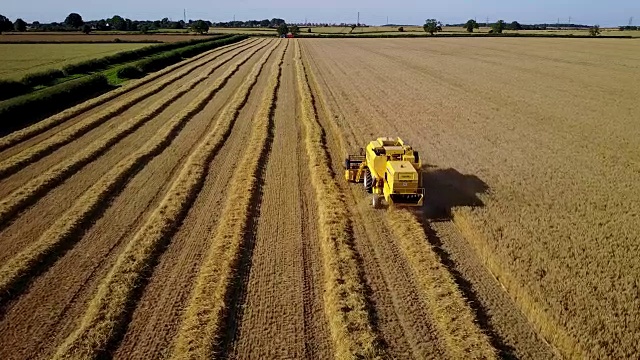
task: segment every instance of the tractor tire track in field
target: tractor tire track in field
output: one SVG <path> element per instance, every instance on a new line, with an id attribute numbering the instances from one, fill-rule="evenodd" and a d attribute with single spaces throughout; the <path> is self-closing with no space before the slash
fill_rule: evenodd
<path id="1" fill-rule="evenodd" d="M 187 121 L 203 107 L 239 68 L 243 64 L 262 48 L 258 47 L 245 56 L 221 78 L 217 81 L 216 85 L 201 95 L 188 107 L 175 116 L 152 138 L 138 150 L 120 162 L 79 198 L 74 205 L 60 218 L 36 241 L 0 267 L 0 294 L 4 294 L 0 300 L 0 304 L 11 298 L 30 276 L 37 272 L 42 271 L 42 263 L 48 263 L 47 259 L 72 244 L 69 243 L 88 221 L 92 217 L 104 210 L 104 203 L 110 197 L 138 170 L 140 166 L 163 150 L 170 143 Z"/>
<path id="2" fill-rule="evenodd" d="M 85 148 L 74 156 L 58 164 L 41 175 L 31 180 L 0 201 L 0 228 L 13 216 L 30 204 L 34 202 L 36 198 L 45 194 L 47 190 L 53 188 L 69 176 L 100 156 L 108 149 L 123 138 L 127 136 L 158 114 L 176 100 L 193 89 L 199 84 L 208 78 L 217 69 L 234 58 L 229 58 L 217 62 L 207 68 L 204 73 L 188 83 L 182 86 L 176 91 L 155 102 L 152 106 L 142 113 L 124 123 L 120 124 L 109 136 L 103 137 L 91 143 L 89 147 Z"/>
<path id="3" fill-rule="evenodd" d="M 98 290 L 79 326 L 58 349 L 54 359 L 97 357 L 114 344 L 122 334 L 122 329 L 131 310 L 130 306 L 135 302 L 135 295 L 144 283 L 144 277 L 153 267 L 161 251 L 162 243 L 169 240 L 200 190 L 209 161 L 213 158 L 228 134 L 240 109 L 244 104 L 262 68 L 277 45 L 275 43 L 257 64 L 222 114 L 215 126 L 189 157 L 160 204 L 128 244 L 105 279 L 101 283 Z M 211 98 L 210 94 L 203 94 L 196 103 L 196 108 L 200 108 Z"/>
<path id="4" fill-rule="evenodd" d="M 263 48 L 246 63 L 239 70 L 200 112 L 190 119 L 169 146 L 138 171 L 111 200 L 104 212 L 71 248 L 45 272 L 33 280 L 25 293 L 11 303 L 4 318 L 0 323 L 0 343 L 7 344 L 5 351 L 0 347 L 0 357 L 9 359 L 34 358 L 51 358 L 60 344 L 78 327 L 90 301 L 95 295 L 101 280 L 105 278 L 120 254 L 149 216 L 159 204 L 186 160 L 206 133 L 215 125 L 211 120 L 216 118 L 262 54 L 267 49 Z M 165 325 L 160 325 L 147 333 L 134 330 L 136 335 L 147 336 L 142 344 L 138 343 L 124 358 L 131 358 L 140 351 L 144 354 L 137 358 L 149 358 L 148 348 L 143 347 L 147 339 L 163 339 Z M 111 151 L 97 160 L 101 168 L 112 168 L 104 157 L 124 158 L 130 154 L 126 149 L 140 146 L 135 142 L 128 140 L 122 151 Z M 136 131 L 135 136 L 144 142 L 154 135 L 169 118 L 165 115 L 155 128 L 146 126 Z M 207 81 L 205 87 L 199 86 L 202 91 L 208 91 L 227 70 L 232 68 L 234 64 L 228 64 Z M 179 324 L 179 317 L 168 317 L 164 306 L 159 305 L 159 317 L 169 322 L 173 319 L 175 324 Z M 54 191 L 67 193 L 64 187 L 66 183 L 79 181 L 76 175 Z M 196 89 L 189 94 L 190 100 L 194 100 L 201 91 Z M 169 288 L 177 292 L 187 282 L 183 282 Z M 168 349 L 168 345 L 150 349 Z M 29 208 L 28 213 L 32 213 L 34 209 Z M 169 279 L 165 277 L 162 283 Z"/>
<path id="5" fill-rule="evenodd" d="M 15 145 L 50 129 L 85 112 L 89 111 L 99 106 L 115 99 L 120 96 L 124 96 L 144 86 L 165 75 L 170 74 L 181 68 L 186 67 L 187 72 L 180 72 L 185 75 L 203 65 L 200 60 L 214 53 L 220 55 L 244 45 L 252 42 L 252 40 L 232 44 L 211 50 L 149 75 L 139 80 L 135 80 L 119 88 L 75 106 L 62 112 L 52 116 L 24 129 L 14 132 L 4 137 L 0 138 L 0 152 Z M 128 103 L 121 107 L 119 111 L 122 111 L 131 105 Z M 144 91 L 137 99 L 139 101 L 148 92 Z M 156 88 L 154 83 L 153 89 L 161 90 L 161 85 Z"/>
<path id="6" fill-rule="evenodd" d="M 62 146 L 71 142 L 142 100 L 147 98 L 159 92 L 169 85 L 180 79 L 207 63 L 195 64 L 148 89 L 139 94 L 135 94 L 127 98 L 123 101 L 111 106 L 95 115 L 88 118 L 68 128 L 61 131 L 48 139 L 38 143 L 22 152 L 0 162 L 0 178 L 4 177 L 23 166 L 32 162 L 36 161 Z M 166 107 L 174 100 L 186 92 L 180 92 L 173 98 L 167 100 Z M 228 51 L 223 51 L 211 60 L 215 59 Z M 148 118 L 156 114 L 151 110 Z M 159 106 L 156 111 L 161 111 L 163 107 Z M 195 82 L 194 86 L 198 84 L 200 82 Z"/>

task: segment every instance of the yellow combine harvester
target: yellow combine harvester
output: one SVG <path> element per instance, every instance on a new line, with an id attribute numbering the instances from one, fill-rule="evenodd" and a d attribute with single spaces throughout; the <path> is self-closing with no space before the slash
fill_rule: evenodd
<path id="1" fill-rule="evenodd" d="M 424 197 L 424 189 L 420 187 L 421 177 L 419 171 L 421 167 L 421 163 L 418 152 L 413 150 L 411 146 L 407 145 L 399 138 L 380 138 L 370 142 L 360 155 L 349 155 L 345 160 L 345 177 L 347 181 L 356 183 L 363 182 L 366 191 L 373 194 L 372 204 L 374 208 L 379 208 L 385 200 L 387 205 L 408 206 L 422 206 Z"/>

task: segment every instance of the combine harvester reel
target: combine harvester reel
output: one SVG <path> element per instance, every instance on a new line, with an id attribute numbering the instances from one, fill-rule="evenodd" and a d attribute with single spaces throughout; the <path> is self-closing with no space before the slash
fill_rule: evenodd
<path id="1" fill-rule="evenodd" d="M 407 145 L 399 138 L 387 138 L 383 137 L 369 143 L 366 148 L 361 150 L 360 155 L 348 155 L 345 161 L 345 179 L 350 182 L 358 183 L 362 182 L 367 192 L 372 194 L 372 205 L 375 209 L 385 206 L 422 207 L 426 191 L 421 186 L 421 177 L 420 173 L 421 163 L 418 152 L 413 150 L 411 146 Z"/>

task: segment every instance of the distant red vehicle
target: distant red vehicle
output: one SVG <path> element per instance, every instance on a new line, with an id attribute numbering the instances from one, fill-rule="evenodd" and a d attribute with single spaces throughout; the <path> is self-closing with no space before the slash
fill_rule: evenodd
<path id="1" fill-rule="evenodd" d="M 294 38 L 294 35 L 290 33 L 286 35 L 286 38 Z"/>

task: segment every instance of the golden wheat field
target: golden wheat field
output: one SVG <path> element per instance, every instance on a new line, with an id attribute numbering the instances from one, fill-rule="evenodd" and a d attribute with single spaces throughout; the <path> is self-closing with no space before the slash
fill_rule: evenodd
<path id="1" fill-rule="evenodd" d="M 639 233 L 639 180 L 640 52 L 635 40 L 471 38 L 431 39 L 250 39 L 196 56 L 0 138 L 0 359 L 322 358 L 481 359 L 631 358 L 640 351 Z M 343 158 L 379 136 L 400 136 L 421 153 L 427 198 L 423 209 L 372 209 L 364 187 L 344 182 Z"/>

